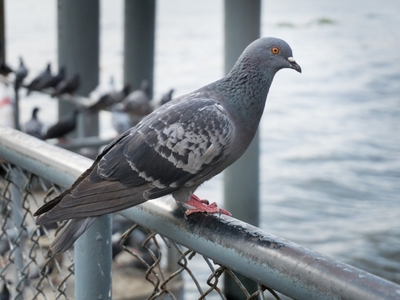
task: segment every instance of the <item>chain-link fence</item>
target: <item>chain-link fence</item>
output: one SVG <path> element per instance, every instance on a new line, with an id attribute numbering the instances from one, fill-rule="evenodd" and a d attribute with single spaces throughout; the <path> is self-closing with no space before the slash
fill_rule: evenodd
<path id="1" fill-rule="evenodd" d="M 73 250 L 55 257 L 48 257 L 48 248 L 57 229 L 57 224 L 35 227 L 33 214 L 40 205 L 54 197 L 62 190 L 56 185 L 3 160 L 0 164 L 1 222 L 0 242 L 1 248 L 0 277 L 3 293 L 12 295 L 12 299 L 74 299 L 74 271 Z M 229 268 L 213 263 L 210 259 L 184 247 L 175 242 L 119 216 L 115 216 L 113 224 L 114 232 L 112 242 L 113 276 L 114 283 L 113 288 L 114 299 L 154 299 L 165 294 L 176 300 L 183 292 L 183 277 L 187 283 L 186 289 L 192 298 L 205 299 L 210 296 L 226 299 L 221 287 L 222 275 L 231 276 L 242 292 L 240 299 L 256 299 L 267 287 L 260 286 L 255 292 L 247 291 L 235 274 Z M 190 266 L 196 256 L 200 256 L 203 261 L 202 272 L 208 274 L 201 283 L 197 277 L 195 268 Z M 199 262 L 194 262 L 194 266 L 198 267 Z"/>
<path id="2" fill-rule="evenodd" d="M 125 299 L 276 299 L 286 297 L 274 291 L 274 289 L 295 299 L 399 299 L 400 287 L 392 283 L 299 246 L 264 232 L 250 225 L 226 216 L 197 214 L 185 219 L 184 213 L 171 198 L 163 198 L 126 210 L 113 217 L 112 235 L 110 239 L 112 248 L 112 290 L 95 298 L 99 299 Z M 36 227 L 33 215 L 36 209 L 59 193 L 73 181 L 91 162 L 67 151 L 60 149 L 8 128 L 0 128 L 0 202 L 1 212 L 0 227 L 0 299 L 91 299 L 95 297 L 84 296 L 87 290 L 94 287 L 98 278 L 107 274 L 90 274 L 83 285 L 74 281 L 81 270 L 76 258 L 77 247 L 55 257 L 48 256 L 48 248 L 60 224 L 51 224 L 44 227 Z M 101 270 L 104 260 L 88 255 L 84 259 L 90 261 Z"/>

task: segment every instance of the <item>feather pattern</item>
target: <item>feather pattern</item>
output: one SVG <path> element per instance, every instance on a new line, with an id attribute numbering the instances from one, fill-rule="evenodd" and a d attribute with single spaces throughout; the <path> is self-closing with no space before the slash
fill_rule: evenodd
<path id="1" fill-rule="evenodd" d="M 47 222 L 72 219 L 61 234 L 69 237 L 68 241 L 64 238 L 57 238 L 51 247 L 55 253 L 66 250 L 81 233 L 99 216 L 121 210 L 171 193 L 176 201 L 183 202 L 192 201 L 192 195 L 198 186 L 222 171 L 240 157 L 249 145 L 257 129 L 264 107 L 267 95 L 275 73 L 282 68 L 291 68 L 301 72 L 300 68 L 294 61 L 290 47 L 284 41 L 273 38 L 264 38 L 254 42 L 245 50 L 232 70 L 227 76 L 198 90 L 170 101 L 163 105 L 141 120 L 136 126 L 121 134 L 103 150 L 88 170 L 83 173 L 71 187 L 42 207 L 35 214 L 39 225 Z M 270 50 L 279 46 L 281 50 L 277 56 Z"/>

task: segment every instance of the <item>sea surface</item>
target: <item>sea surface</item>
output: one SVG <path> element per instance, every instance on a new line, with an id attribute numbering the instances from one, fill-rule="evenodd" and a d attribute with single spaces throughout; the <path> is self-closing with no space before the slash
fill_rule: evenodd
<path id="1" fill-rule="evenodd" d="M 304 71 L 301 75 L 290 70 L 283 70 L 278 73 L 271 87 L 260 130 L 261 137 L 260 228 L 400 284 L 400 30 L 400 1 L 392 0 L 370 1 L 284 0 L 286 1 L 262 1 L 262 36 L 274 36 L 284 39 L 291 45 L 295 58 Z M 223 1 L 164 0 L 157 3 L 155 75 L 154 96 L 158 98 L 171 87 L 176 89 L 176 97 L 223 77 Z M 57 65 L 57 2 L 50 0 L 7 0 L 6 7 L 7 62 L 16 67 L 20 55 L 25 59 L 31 78 L 42 70 L 47 62 L 52 62 L 54 71 Z M 101 0 L 101 82 L 105 83 L 114 75 L 118 86 L 122 86 L 123 24 L 123 0 Z M 57 102 L 37 94 L 21 99 L 22 121 L 29 119 L 32 106 L 42 106 L 40 117 L 48 126 L 56 121 Z M 200 196 L 223 204 L 221 175 L 203 185 L 197 192 Z M 110 114 L 102 113 L 101 135 L 109 138 L 115 134 L 110 124 Z M 208 274 L 199 261 L 197 274 Z"/>

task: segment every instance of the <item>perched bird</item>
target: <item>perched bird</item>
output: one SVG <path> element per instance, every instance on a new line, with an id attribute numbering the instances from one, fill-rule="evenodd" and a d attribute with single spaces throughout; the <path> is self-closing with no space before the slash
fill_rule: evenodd
<path id="1" fill-rule="evenodd" d="M 59 138 L 63 137 L 74 130 L 76 127 L 77 122 L 77 118 L 79 111 L 78 109 L 75 109 L 70 116 L 67 117 L 61 120 L 49 128 L 46 133 L 43 137 L 44 140 L 55 138 Z"/>
<path id="2" fill-rule="evenodd" d="M 93 90 L 89 93 L 89 97 L 93 102 L 97 102 L 99 98 L 100 98 L 105 95 L 116 90 L 115 85 L 115 81 L 113 76 L 111 76 L 109 82 L 106 84 L 100 84 Z"/>
<path id="3" fill-rule="evenodd" d="M 11 294 L 7 286 L 8 283 L 6 282 L 5 281 L 2 289 L 0 293 L 0 300 L 7 300 L 11 299 Z"/>
<path id="4" fill-rule="evenodd" d="M 118 134 L 118 135 L 121 134 L 132 127 L 131 124 L 131 120 L 128 114 L 122 110 L 122 104 L 120 103 L 115 103 L 112 109 L 112 125 L 115 130 Z"/>
<path id="5" fill-rule="evenodd" d="M 186 210 L 186 215 L 198 212 L 230 214 L 213 203 L 209 205 L 193 194 L 199 185 L 221 172 L 239 158 L 248 147 L 256 132 L 264 109 L 268 92 L 276 72 L 286 67 L 301 72 L 301 68 L 294 60 L 290 46 L 285 41 L 275 38 L 261 38 L 250 44 L 244 51 L 227 76 L 193 92 L 179 97 L 162 106 L 146 117 L 136 126 L 114 139 L 98 156 L 91 167 L 82 174 L 71 187 L 49 202 L 45 204 L 35 212 L 37 225 L 49 222 L 69 219 L 67 224 L 56 237 L 51 246 L 53 253 L 66 251 L 82 233 L 102 215 L 118 211 L 171 193 L 177 202 L 194 208 Z"/>
<path id="6" fill-rule="evenodd" d="M 43 125 L 38 119 L 37 114 L 39 110 L 39 108 L 38 107 L 34 107 L 32 111 L 32 115 L 31 119 L 27 121 L 24 125 L 24 132 L 37 138 L 42 139 L 43 135 L 42 134 L 43 129 Z"/>
<path id="7" fill-rule="evenodd" d="M 8 76 L 8 74 L 13 72 L 13 70 L 3 61 L 1 62 L 0 63 L 0 75 L 7 76 Z"/>
<path id="8" fill-rule="evenodd" d="M 163 105 L 172 100 L 172 95 L 174 91 L 174 89 L 170 89 L 168 92 L 163 95 L 160 101 L 160 105 Z"/>
<path id="9" fill-rule="evenodd" d="M 46 69 L 33 79 L 27 87 L 27 95 L 28 95 L 33 91 L 39 91 L 42 84 L 43 81 L 48 80 L 48 78 L 51 78 L 51 65 L 52 64 L 48 63 Z"/>
<path id="10" fill-rule="evenodd" d="M 145 116 L 153 111 L 150 101 L 149 92 L 149 85 L 147 80 L 143 80 L 141 83 L 140 89 L 132 91 L 122 102 L 123 106 L 123 111 L 127 112 L 130 115 L 132 124 L 135 125 Z"/>
<path id="11" fill-rule="evenodd" d="M 96 112 L 100 110 L 109 108 L 113 106 L 114 104 L 119 103 L 129 94 L 130 90 L 130 85 L 126 83 L 121 91 L 111 91 L 102 95 L 95 103 L 88 107 L 89 112 Z"/>
<path id="12" fill-rule="evenodd" d="M 38 90 L 42 90 L 48 88 L 56 88 L 56 87 L 61 81 L 65 80 L 66 76 L 66 69 L 65 67 L 61 67 L 57 75 L 52 75 L 48 77 L 47 77 L 40 82 L 38 86 Z"/>
<path id="13" fill-rule="evenodd" d="M 50 95 L 53 97 L 57 97 L 62 95 L 63 94 L 68 94 L 72 95 L 79 89 L 80 85 L 80 76 L 79 74 L 75 74 L 74 76 L 68 79 L 62 81 L 58 83 L 56 87 L 54 92 Z"/>
<path id="14" fill-rule="evenodd" d="M 18 91 L 23 81 L 28 74 L 28 70 L 24 64 L 22 57 L 20 57 L 20 64 L 18 68 L 15 72 L 15 77 L 14 88 L 17 92 Z"/>

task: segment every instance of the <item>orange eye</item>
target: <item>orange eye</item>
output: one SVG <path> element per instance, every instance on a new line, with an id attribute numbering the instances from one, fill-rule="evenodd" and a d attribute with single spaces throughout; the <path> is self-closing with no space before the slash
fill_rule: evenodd
<path id="1" fill-rule="evenodd" d="M 272 53 L 274 54 L 278 54 L 280 50 L 279 49 L 278 47 L 273 47 L 271 50 Z"/>

